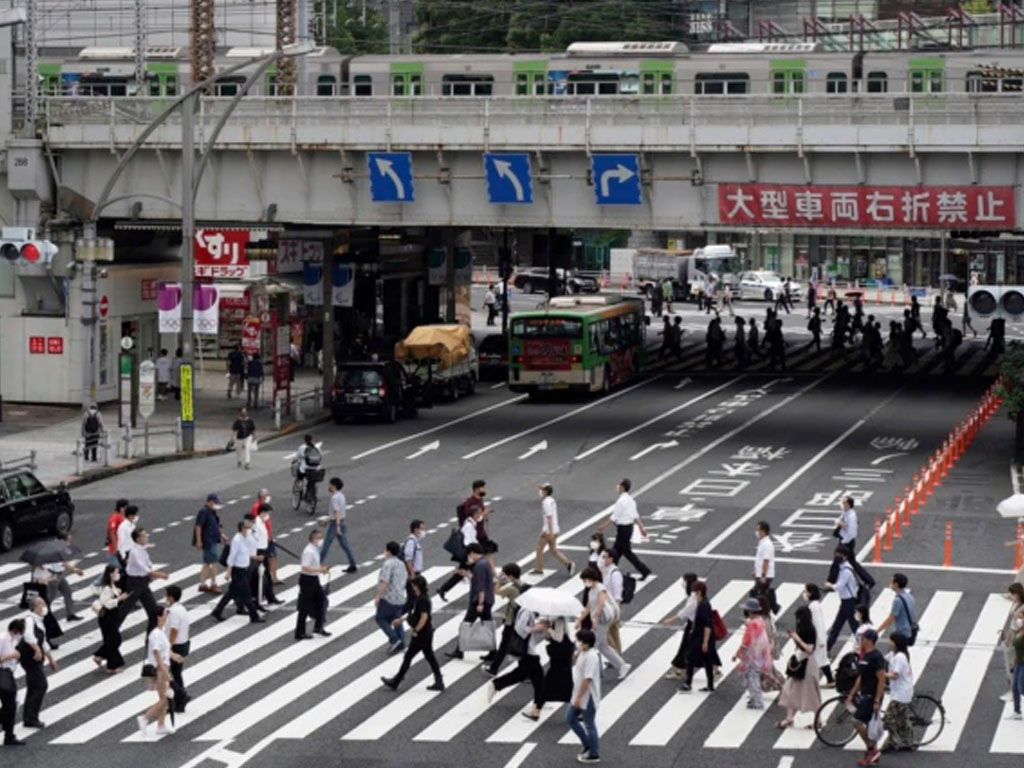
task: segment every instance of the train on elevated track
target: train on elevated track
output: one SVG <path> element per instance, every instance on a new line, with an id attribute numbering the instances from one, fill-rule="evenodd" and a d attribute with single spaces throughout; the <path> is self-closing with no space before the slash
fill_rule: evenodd
<path id="1" fill-rule="evenodd" d="M 964 49 L 845 53 L 821 50 L 815 42 L 726 43 L 711 45 L 706 51 L 693 52 L 680 42 L 588 42 L 573 44 L 560 53 L 388 55 L 349 56 L 329 47 L 318 47 L 304 58 L 299 94 L 324 98 L 425 97 L 477 98 L 500 97 L 661 97 L 683 94 L 712 97 L 871 94 L 1020 93 L 1024 90 L 1024 51 L 1009 49 Z M 131 48 L 90 47 L 69 58 L 41 54 L 38 69 L 40 90 L 44 95 L 86 97 L 127 97 L 139 94 Z M 191 81 L 187 47 L 147 48 L 145 94 L 154 97 L 174 97 Z M 272 49 L 239 47 L 225 50 L 216 57 L 215 68 L 222 71 L 242 61 L 266 56 Z M 216 80 L 213 96 L 233 97 L 246 79 L 247 67 Z M 278 96 L 277 71 L 272 67 L 250 93 L 255 96 Z"/>

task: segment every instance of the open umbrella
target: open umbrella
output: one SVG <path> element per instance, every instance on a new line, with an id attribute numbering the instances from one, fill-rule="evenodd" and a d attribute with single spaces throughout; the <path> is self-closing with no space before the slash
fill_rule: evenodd
<path id="1" fill-rule="evenodd" d="M 554 588 L 544 587 L 532 587 L 515 599 L 519 606 L 542 616 L 561 617 L 574 617 L 580 613 L 582 606 L 578 599 L 572 594 Z"/>
<path id="2" fill-rule="evenodd" d="M 1002 517 L 1011 519 L 1024 518 L 1024 493 L 1016 493 L 1011 496 L 1001 501 L 997 506 L 997 511 Z"/>
<path id="3" fill-rule="evenodd" d="M 48 563 L 65 562 L 82 558 L 82 550 L 76 546 L 59 540 L 51 540 L 24 550 L 20 559 L 34 567 Z"/>
<path id="4" fill-rule="evenodd" d="M 955 281 L 959 279 L 956 275 L 950 274 L 945 274 L 941 275 L 937 278 L 941 281 Z"/>

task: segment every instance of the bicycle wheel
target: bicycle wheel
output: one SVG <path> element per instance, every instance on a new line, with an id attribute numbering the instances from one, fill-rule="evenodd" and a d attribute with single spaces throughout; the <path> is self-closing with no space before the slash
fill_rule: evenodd
<path id="1" fill-rule="evenodd" d="M 911 721 L 914 732 L 914 744 L 919 747 L 934 742 L 942 732 L 945 722 L 945 714 L 943 705 L 939 699 L 929 694 L 916 694 L 909 706 L 911 713 Z"/>
<path id="2" fill-rule="evenodd" d="M 820 706 L 815 715 L 814 728 L 818 739 L 827 745 L 837 747 L 843 747 L 852 740 L 856 734 L 853 715 L 846 709 L 844 696 L 840 695 L 827 700 Z"/>
<path id="3" fill-rule="evenodd" d="M 296 479 L 293 484 L 292 494 L 293 510 L 299 510 L 303 499 L 304 485 L 303 481 L 300 479 Z"/>

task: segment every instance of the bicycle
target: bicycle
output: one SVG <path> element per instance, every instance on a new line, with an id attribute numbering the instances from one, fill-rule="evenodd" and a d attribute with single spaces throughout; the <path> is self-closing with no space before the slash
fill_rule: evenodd
<path id="1" fill-rule="evenodd" d="M 297 466 L 293 464 L 292 468 L 295 479 L 293 483 L 292 493 L 293 509 L 299 512 L 304 501 L 308 506 L 308 514 L 311 516 L 315 515 L 318 503 L 317 488 L 317 483 L 323 479 L 324 469 L 308 469 L 304 477 L 298 477 Z"/>
<path id="2" fill-rule="evenodd" d="M 843 747 L 855 738 L 854 716 L 846 707 L 846 695 L 841 694 L 824 701 L 815 714 L 814 729 L 818 739 L 828 746 Z M 940 699 L 928 693 L 916 693 L 909 705 L 914 733 L 914 749 L 934 742 L 942 732 L 946 721 L 945 711 Z"/>

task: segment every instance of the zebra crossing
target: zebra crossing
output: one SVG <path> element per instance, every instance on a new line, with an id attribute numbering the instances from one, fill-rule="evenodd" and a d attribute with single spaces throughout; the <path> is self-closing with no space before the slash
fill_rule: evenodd
<path id="1" fill-rule="evenodd" d="M 253 628 L 243 616 L 217 623 L 208 618 L 213 598 L 197 590 L 198 565 L 172 571 L 167 582 L 154 582 L 154 592 L 172 582 L 180 584 L 192 624 L 192 650 L 184 671 L 192 699 L 173 736 L 138 735 L 133 718 L 154 701 L 137 676 L 144 651 L 145 615 L 140 608 L 127 617 L 122 628 L 126 672 L 110 676 L 96 670 L 90 654 L 101 642 L 95 620 L 68 625 L 56 654 L 61 670 L 51 674 L 42 716 L 45 730 L 17 728 L 18 737 L 54 746 L 102 743 L 109 749 L 165 738 L 196 743 L 196 751 L 227 741 L 246 754 L 278 740 L 297 740 L 327 732 L 342 742 L 387 742 L 397 736 L 419 743 L 522 744 L 528 739 L 564 744 L 576 743 L 560 719 L 561 705 L 547 704 L 538 722 L 522 717 L 519 710 L 529 696 L 528 685 L 506 689 L 487 703 L 487 682 L 473 656 L 441 664 L 447 691 L 429 692 L 424 661 L 415 659 L 408 684 L 396 693 L 381 687 L 380 676 L 393 674 L 400 660 L 386 653 L 387 640 L 375 625 L 373 598 L 378 574 L 372 569 L 335 581 L 329 594 L 328 637 L 314 642 L 293 643 L 296 565 L 283 566 L 278 573 L 288 584 L 277 594 L 285 604 L 268 614 L 268 624 Z M 678 647 L 680 634 L 658 623 L 679 609 L 685 597 L 680 579 L 656 575 L 640 584 L 621 631 L 624 656 L 634 667 L 625 680 L 607 680 L 597 720 L 603 739 L 612 736 L 631 747 L 672 748 L 684 740 L 698 748 L 718 750 L 768 747 L 789 752 L 823 748 L 808 727 L 810 714 L 799 715 L 795 727 L 779 732 L 770 725 L 780 716 L 771 706 L 778 694 L 766 694 L 766 711 L 748 710 L 733 656 L 740 642 L 740 607 L 750 588 L 749 579 L 710 580 L 710 603 L 725 619 L 731 634 L 718 648 L 724 666 L 714 692 L 677 693 L 677 686 L 663 678 Z M 1004 719 L 1010 706 L 999 698 L 1007 689 L 998 638 L 1010 605 L 1001 593 L 970 596 L 956 589 L 917 589 L 920 634 L 911 658 L 917 689 L 939 695 L 946 707 L 946 727 L 927 752 L 954 753 L 968 728 L 983 735 L 992 754 L 1024 754 L 1024 724 Z M 463 583 L 449 593 L 449 605 L 435 599 L 435 648 L 439 652 L 456 638 L 467 588 Z M 20 613 L 13 605 L 27 570 L 16 563 L 2 566 L 3 622 Z M 802 603 L 800 582 L 777 584 L 779 634 L 792 626 L 793 611 Z M 583 588 L 578 578 L 565 579 L 561 570 L 526 578 L 574 594 Z M 875 597 L 871 609 L 876 621 L 888 613 L 894 594 L 886 588 Z M 436 587 L 450 569 L 429 567 L 423 575 Z M 831 592 L 822 601 L 829 621 L 839 605 Z M 73 578 L 86 593 L 91 575 Z M 838 648 L 837 657 L 853 648 L 848 637 Z M 789 641 L 779 656 L 784 660 L 793 650 Z"/>

